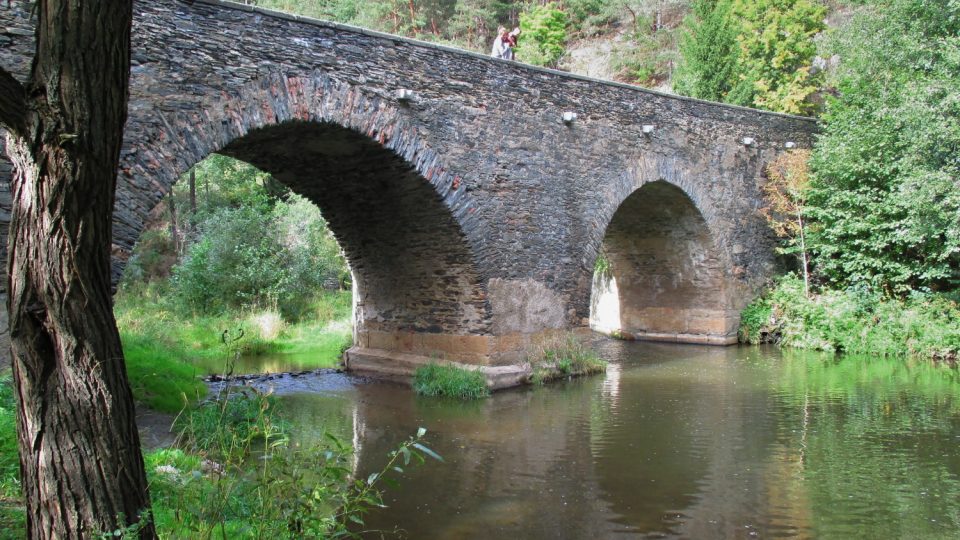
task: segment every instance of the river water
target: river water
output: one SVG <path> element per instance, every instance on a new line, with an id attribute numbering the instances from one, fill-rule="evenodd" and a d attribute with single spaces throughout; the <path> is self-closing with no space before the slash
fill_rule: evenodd
<path id="1" fill-rule="evenodd" d="M 389 507 L 370 514 L 367 525 L 386 530 L 400 527 L 410 539 L 561 538 L 960 538 L 960 377 L 956 370 L 896 361 L 782 352 L 774 348 L 702 347 L 601 340 L 595 344 L 611 363 L 606 374 L 540 387 L 500 392 L 485 400 L 470 403 L 415 396 L 409 388 L 336 375 L 277 381 L 283 411 L 293 421 L 298 439 L 315 439 L 326 429 L 354 444 L 359 477 L 380 469 L 389 451 L 422 426 L 427 429 L 426 443 L 445 458 L 408 471 L 385 496 Z"/>

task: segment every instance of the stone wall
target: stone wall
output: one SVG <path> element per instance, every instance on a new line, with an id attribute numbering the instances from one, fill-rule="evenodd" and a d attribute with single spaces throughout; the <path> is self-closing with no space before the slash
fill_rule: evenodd
<path id="1" fill-rule="evenodd" d="M 758 213 L 762 167 L 783 151 L 786 141 L 808 147 L 816 125 L 809 120 L 660 94 L 634 87 L 588 79 L 397 37 L 212 0 L 136 2 L 129 116 L 115 212 L 115 277 L 139 236 L 148 213 L 186 170 L 212 152 L 224 152 L 261 167 L 319 204 L 357 272 L 363 299 L 358 341 L 365 348 L 494 364 L 516 362 L 520 349 L 538 334 L 587 324 L 594 258 L 620 205 L 647 183 L 665 181 L 685 196 L 703 221 L 698 233 L 710 237 L 711 275 L 733 299 L 723 305 L 739 307 L 774 270 L 773 239 Z M 6 31 L 0 40 L 0 63 L 25 78 L 23 57 L 32 47 L 29 36 Z M 23 11 L 0 8 L 0 30 L 30 28 Z M 8 185 L 9 172 L 0 163 L 0 189 Z M 572 124 L 561 121 L 564 110 L 578 114 Z M 413 90 L 412 99 L 399 99 L 399 89 Z"/>

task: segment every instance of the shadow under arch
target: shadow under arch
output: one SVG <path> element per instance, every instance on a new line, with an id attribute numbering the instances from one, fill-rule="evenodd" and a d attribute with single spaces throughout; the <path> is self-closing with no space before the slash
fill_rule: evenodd
<path id="1" fill-rule="evenodd" d="M 372 340 L 371 348 L 379 348 L 379 334 L 482 334 L 490 330 L 482 279 L 460 226 L 433 186 L 404 159 L 363 134 L 330 122 L 291 121 L 258 129 L 225 145 L 219 153 L 250 163 L 316 204 L 347 257 L 357 282 L 356 331 L 360 342 Z"/>
<path id="2" fill-rule="evenodd" d="M 625 198 L 613 215 L 605 231 L 598 258 L 603 257 L 594 275 L 589 323 L 594 330 L 631 339 L 717 344 L 735 344 L 739 315 L 732 301 L 730 281 L 722 255 L 716 246 L 707 222 L 692 200 L 682 189 L 662 180 L 644 184 Z"/>

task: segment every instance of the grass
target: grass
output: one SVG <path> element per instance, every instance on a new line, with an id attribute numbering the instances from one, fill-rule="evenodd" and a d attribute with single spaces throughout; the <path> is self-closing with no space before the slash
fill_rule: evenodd
<path id="1" fill-rule="evenodd" d="M 490 392 L 486 385 L 485 379 L 482 373 L 478 371 L 464 369 L 455 366 L 430 363 L 416 369 L 414 376 L 414 389 L 418 394 L 428 396 L 447 396 L 465 400 L 483 398 L 489 396 Z"/>
<path id="2" fill-rule="evenodd" d="M 288 369 L 306 370 L 337 365 L 343 350 L 351 344 L 350 314 L 351 300 L 349 291 L 330 292 L 318 296 L 311 309 L 312 317 L 295 323 L 285 322 L 276 310 L 254 310 L 226 313 L 216 316 L 204 315 L 182 316 L 160 286 L 140 286 L 122 289 L 117 295 L 114 309 L 131 372 L 131 382 L 138 399 L 162 410 L 175 410 L 183 405 L 183 396 L 196 397 L 196 390 L 188 385 L 165 385 L 155 377 L 167 373 L 178 374 L 173 364 L 181 364 L 191 367 L 179 371 L 192 372 L 192 376 L 222 373 L 224 365 L 238 355 L 247 358 L 272 356 L 264 364 L 276 363 Z"/>
<path id="3" fill-rule="evenodd" d="M 25 515 L 21 497 L 19 474 L 19 463 L 16 428 L 16 408 L 11 379 L 10 371 L 0 372 L 0 540 L 25 537 Z"/>
<path id="4" fill-rule="evenodd" d="M 532 368 L 531 383 L 537 385 L 553 380 L 606 372 L 607 362 L 598 356 L 594 351 L 575 336 L 566 334 L 547 341 L 535 349 L 527 358 Z"/>
<path id="5" fill-rule="evenodd" d="M 130 385 L 136 400 L 157 411 L 175 413 L 181 410 L 185 404 L 201 398 L 208 392 L 206 386 L 200 378 L 198 370 L 175 352 L 165 348 L 158 342 L 145 337 L 127 333 L 122 335 L 124 353 Z"/>

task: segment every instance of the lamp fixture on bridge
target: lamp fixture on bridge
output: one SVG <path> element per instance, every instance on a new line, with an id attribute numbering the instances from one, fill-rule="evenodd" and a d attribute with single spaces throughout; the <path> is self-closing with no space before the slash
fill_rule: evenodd
<path id="1" fill-rule="evenodd" d="M 744 146 L 754 146 L 756 143 L 756 139 L 752 137 L 743 137 L 741 141 Z"/>
<path id="2" fill-rule="evenodd" d="M 569 125 L 573 123 L 577 118 L 577 113 L 570 111 L 566 111 L 562 113 L 562 119 L 565 124 Z"/>
<path id="3" fill-rule="evenodd" d="M 786 149 L 792 149 L 796 147 L 796 143 L 791 141 L 787 141 L 784 145 Z"/>
<path id="4" fill-rule="evenodd" d="M 655 126 L 651 124 L 646 124 L 642 125 L 642 133 L 645 135 L 651 135 L 655 129 Z"/>
<path id="5" fill-rule="evenodd" d="M 402 88 L 395 91 L 395 96 L 397 100 L 405 102 L 413 100 L 415 94 L 413 90 L 409 89 L 404 89 Z"/>

